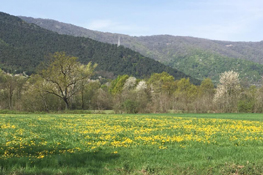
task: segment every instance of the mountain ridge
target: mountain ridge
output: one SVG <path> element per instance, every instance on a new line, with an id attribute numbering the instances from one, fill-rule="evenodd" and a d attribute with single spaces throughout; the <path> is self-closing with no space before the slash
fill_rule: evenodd
<path id="1" fill-rule="evenodd" d="M 166 35 L 140 36 L 141 37 L 127 35 L 101 32 L 87 29 L 70 24 L 59 22 L 55 20 L 50 20 L 38 18 L 39 19 L 24 17 L 19 17 L 27 22 L 36 24 L 44 28 L 63 34 L 86 37 L 102 42 L 114 44 L 118 43 L 119 36 L 120 38 L 121 45 L 136 51 L 147 57 L 152 58 L 171 67 L 184 72 L 198 79 L 202 79 L 209 77 L 215 81 L 219 80 L 219 74 L 230 69 L 234 70 L 240 73 L 242 78 L 251 79 L 251 81 L 260 81 L 261 77 L 263 74 L 263 67 L 258 64 L 263 64 L 263 41 L 257 42 L 243 42 L 223 41 L 204 39 L 202 38 Z M 207 64 L 208 65 L 203 64 L 205 59 Z M 214 65 L 220 65 L 223 67 L 218 67 Z M 203 60 L 203 62 L 197 61 L 199 60 Z M 194 66 L 197 69 L 193 69 Z M 195 70 L 201 70 L 198 72 Z M 238 62 L 239 64 L 234 64 Z"/>
<path id="2" fill-rule="evenodd" d="M 161 35 L 143 36 L 131 36 L 122 34 L 106 32 L 101 32 L 88 29 L 71 24 L 69 24 L 50 19 L 34 18 L 30 17 L 18 16 L 22 19 L 29 23 L 33 23 L 39 25 L 39 26 L 59 33 L 60 34 L 66 34 L 68 35 L 88 37 L 92 39 L 98 40 L 102 42 L 107 42 L 113 44 L 117 44 L 118 36 L 119 36 L 123 39 L 122 43 L 125 47 L 129 46 L 125 41 L 125 39 L 129 40 L 133 40 L 135 39 L 141 42 L 145 42 L 145 40 L 151 44 L 153 44 L 151 40 L 155 40 L 162 41 L 162 44 L 165 43 L 168 45 L 175 43 L 175 41 L 182 42 L 189 44 L 193 43 L 194 47 L 198 44 L 204 44 L 203 48 L 210 48 L 213 46 L 212 43 L 225 48 L 225 49 L 221 48 L 223 56 L 226 56 L 236 58 L 240 58 L 244 59 L 244 54 L 240 54 L 240 51 L 238 52 L 231 48 L 239 47 L 244 44 L 249 46 L 253 45 L 253 47 L 258 44 L 263 45 L 263 41 L 255 42 L 246 42 L 240 41 L 236 42 L 234 41 L 214 40 L 202 38 L 193 37 L 189 36 L 176 36 L 165 34 Z M 61 26 L 55 30 L 51 23 L 55 25 L 59 24 Z M 103 34 L 107 37 L 112 37 L 107 39 L 102 39 L 101 34 Z M 260 62 L 263 63 L 263 55 Z M 223 51 L 227 52 L 226 51 L 227 49 L 228 53 L 224 53 Z M 97 36 L 92 36 L 91 33 Z M 263 51 L 259 53 L 263 53 Z M 206 43 L 202 42 L 205 41 Z"/>
<path id="3" fill-rule="evenodd" d="M 145 76 L 149 76 L 153 73 L 160 73 L 165 71 L 172 75 L 177 79 L 186 78 L 191 78 L 189 79 L 197 85 L 201 82 L 175 69 L 173 69 L 149 58 L 143 56 L 137 52 L 131 51 L 133 50 L 121 46 L 119 47 L 115 44 L 108 44 L 96 41 L 88 38 L 80 37 L 75 37 L 67 35 L 61 35 L 38 26 L 34 24 L 30 24 L 15 16 L 0 12 L 0 42 L 6 44 L 0 44 L 0 54 L 1 68 L 11 71 L 13 70 L 18 71 L 28 70 L 26 71 L 32 74 L 39 63 L 45 59 L 45 57 L 51 53 L 63 51 L 70 55 L 78 57 L 81 63 L 86 64 L 89 62 L 98 63 L 98 71 L 111 72 L 115 74 L 115 76 L 119 75 L 126 74 L 140 78 Z"/>

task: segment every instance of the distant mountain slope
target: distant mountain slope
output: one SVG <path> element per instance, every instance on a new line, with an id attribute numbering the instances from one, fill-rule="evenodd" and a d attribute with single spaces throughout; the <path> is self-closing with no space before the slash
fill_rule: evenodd
<path id="1" fill-rule="evenodd" d="M 159 73 L 165 71 L 172 75 L 177 79 L 189 77 L 183 73 L 162 64 L 152 59 L 142 56 L 142 55 L 127 48 L 122 47 L 117 47 L 117 45 L 102 43 L 88 38 L 80 37 L 75 37 L 67 35 L 60 35 L 54 32 L 42 28 L 34 24 L 30 24 L 23 21 L 19 18 L 5 13 L 0 13 L 0 68 L 11 71 L 21 71 L 34 72 L 37 66 L 48 54 L 60 51 L 64 51 L 68 54 L 79 57 L 79 61 L 85 64 L 91 61 L 94 63 L 98 63 L 98 70 L 114 73 L 116 75 L 126 74 L 135 76 L 140 78 L 141 77 L 149 76 L 153 73 Z M 197 84 L 201 82 L 190 77 L 190 80 Z"/>
<path id="2" fill-rule="evenodd" d="M 237 42 L 219 41 L 203 39 L 191 37 L 185 37 L 165 35 L 137 37 L 133 37 L 126 35 L 107 33 L 89 30 L 84 28 L 52 20 L 42 19 L 37 19 L 25 17 L 19 17 L 27 22 L 36 24 L 43 28 L 63 34 L 87 37 L 99 41 L 108 43 L 117 44 L 119 36 L 122 45 L 131 49 L 139 52 L 145 56 L 152 58 L 172 67 L 182 71 L 196 78 L 202 79 L 206 77 L 211 77 L 214 81 L 218 80 L 218 75 L 224 71 L 233 70 L 238 71 L 242 78 L 246 78 L 252 81 L 258 81 L 263 74 L 263 67 L 259 64 L 263 64 L 263 42 Z"/>
<path id="3" fill-rule="evenodd" d="M 158 50 L 152 54 L 155 55 L 159 52 L 162 56 L 168 49 L 173 49 L 175 53 L 183 54 L 187 54 L 188 49 L 195 48 L 219 54 L 223 56 L 235 58 L 239 58 L 260 63 L 263 63 L 263 41 L 259 42 L 240 42 L 220 41 L 189 37 L 165 35 L 148 36 L 134 37 L 126 35 L 109 33 L 100 32 L 87 29 L 70 24 L 59 22 L 54 20 L 37 18 L 25 17 L 20 16 L 20 18 L 29 23 L 33 23 L 43 28 L 54 31 L 60 34 L 64 34 L 76 36 L 81 36 L 86 37 L 103 42 L 109 42 L 107 43 L 117 44 L 118 38 L 120 36 L 122 45 L 129 48 L 139 50 L 141 46 L 143 46 L 150 51 Z M 170 59 L 169 55 L 162 58 L 154 58 L 157 59 Z"/>

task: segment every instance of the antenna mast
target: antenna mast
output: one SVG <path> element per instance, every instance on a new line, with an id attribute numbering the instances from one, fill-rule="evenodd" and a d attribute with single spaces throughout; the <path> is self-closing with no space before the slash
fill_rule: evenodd
<path id="1" fill-rule="evenodd" d="M 117 47 L 121 46 L 120 45 L 120 35 L 118 38 L 118 42 Z"/>

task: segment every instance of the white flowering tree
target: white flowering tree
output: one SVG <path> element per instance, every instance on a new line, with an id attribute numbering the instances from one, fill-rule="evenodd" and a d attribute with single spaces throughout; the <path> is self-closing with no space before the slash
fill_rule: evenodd
<path id="1" fill-rule="evenodd" d="M 137 93 L 138 91 L 142 91 L 146 89 L 147 89 L 147 83 L 143 80 L 141 80 L 136 87 L 135 91 L 136 89 Z"/>
<path id="2" fill-rule="evenodd" d="M 124 87 L 123 85 L 123 90 L 130 90 L 134 88 L 136 84 L 136 78 L 134 77 L 129 77 L 125 82 Z"/>
<path id="3" fill-rule="evenodd" d="M 214 101 L 218 106 L 219 108 L 223 110 L 223 112 L 237 112 L 237 107 L 238 99 L 240 92 L 241 88 L 240 87 L 239 75 L 237 72 L 231 71 L 226 71 L 220 75 L 220 78 L 219 83 L 217 87 L 215 96 L 214 97 Z"/>

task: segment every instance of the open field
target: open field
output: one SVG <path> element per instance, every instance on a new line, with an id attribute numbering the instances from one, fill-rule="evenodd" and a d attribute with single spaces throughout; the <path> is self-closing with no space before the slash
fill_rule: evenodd
<path id="1" fill-rule="evenodd" d="M 32 114 L 24 115 L 0 114 L 0 174 L 20 175 L 25 174 L 29 175 L 38 174 L 46 175 L 53 174 L 166 174 L 263 174 L 263 114 L 179 114 L 117 115 L 81 114 L 77 115 L 69 114 L 46 114 L 40 115 Z"/>

